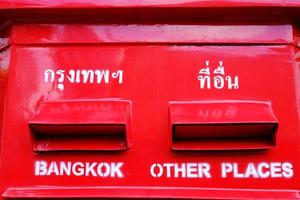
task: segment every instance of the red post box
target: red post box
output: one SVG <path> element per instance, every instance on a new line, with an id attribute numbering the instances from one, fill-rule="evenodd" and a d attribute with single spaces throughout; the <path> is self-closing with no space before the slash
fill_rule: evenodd
<path id="1" fill-rule="evenodd" d="M 300 199 L 300 166 L 299 79 L 299 31 L 300 3 L 293 1 L 194 1 L 184 0 L 171 3 L 156 1 L 96 1 L 76 2 L 69 0 L 48 2 L 44 1 L 37 2 L 15 0 L 11 2 L 2 1 L 0 13 L 3 25 L 3 47 L 0 54 L 1 98 L 0 104 L 3 108 L 1 136 L 0 189 L 2 199 L 68 199 L 72 198 L 95 199 L 249 199 Z"/>

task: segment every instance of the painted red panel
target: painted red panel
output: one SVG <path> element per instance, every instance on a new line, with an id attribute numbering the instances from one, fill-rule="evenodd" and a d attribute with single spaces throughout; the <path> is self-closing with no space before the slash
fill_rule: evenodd
<path id="1" fill-rule="evenodd" d="M 172 43 L 185 44 L 193 44 L 204 43 L 215 44 L 217 43 L 224 44 L 289 44 L 293 42 L 292 33 L 292 27 L 289 25 L 275 25 L 271 26 L 267 25 L 238 25 L 232 26 L 190 25 L 104 25 L 100 26 L 92 25 L 57 25 L 45 24 L 43 25 L 18 25 L 13 28 L 11 42 L 14 44 L 63 44 L 86 43 L 94 44 L 97 43 L 163 43 L 168 44 Z"/>
<path id="2" fill-rule="evenodd" d="M 200 199 L 224 199 L 299 199 L 299 194 L 297 190 L 257 190 L 253 189 L 249 190 L 239 189 L 232 189 L 206 188 L 186 187 L 164 187 L 160 188 L 156 187 L 147 187 L 142 188 L 138 187 L 118 188 L 112 187 L 87 187 L 83 188 L 77 187 L 41 187 L 37 188 L 10 188 L 5 192 L 3 196 L 9 199 L 21 198 L 26 199 L 36 198 L 49 199 L 49 197 L 63 199 L 80 197 L 85 199 L 91 196 L 96 196 L 101 199 L 110 198 L 133 199 L 131 198 L 140 199 L 169 199 L 171 195 L 173 199 Z"/>
<path id="3" fill-rule="evenodd" d="M 299 107 L 296 80 L 298 69 L 293 59 L 295 47 L 289 42 L 254 45 L 241 44 L 235 45 L 219 45 L 200 43 L 196 45 L 187 43 L 177 44 L 142 43 L 138 44 L 121 42 L 113 44 L 100 43 L 100 38 L 98 43 L 93 44 L 77 43 L 65 45 L 48 44 L 12 43 L 10 68 L 7 86 L 2 150 L 3 156 L 2 169 L 2 180 L 6 191 L 3 195 L 11 198 L 34 197 L 78 197 L 171 198 L 219 198 L 224 197 L 246 198 L 252 193 L 254 198 L 272 196 L 280 198 L 298 198 L 300 163 L 298 157 L 300 152 L 299 117 Z M 223 151 L 208 151 L 204 152 L 190 151 L 172 151 L 172 137 L 169 119 L 169 102 L 175 101 L 245 101 L 270 102 L 278 123 L 275 147 L 263 150 Z M 106 98 L 132 101 L 132 113 L 130 122 L 130 149 L 123 151 L 87 151 L 33 152 L 34 142 L 29 124 L 41 104 L 48 102 L 97 100 Z M 205 112 L 209 114 L 213 112 L 222 116 L 222 109 L 212 105 Z M 258 122 L 267 118 L 272 124 L 275 119 L 264 116 Z M 53 79 L 45 75 L 50 70 L 53 74 Z M 16 33 L 14 40 L 22 41 Z M 86 146 L 93 144 L 86 141 Z M 250 144 L 245 139 L 244 144 Z"/>
<path id="4" fill-rule="evenodd" d="M 236 6 L 234 7 L 267 6 L 271 7 L 280 6 L 292 7 L 299 6 L 299 2 L 292 0 L 265 0 L 261 1 L 253 0 L 223 0 L 219 1 L 215 0 L 210 1 L 208 0 L 181 0 L 171 1 L 149 0 L 137 0 L 133 1 L 127 0 L 101 0 L 97 1 L 89 0 L 79 0 L 75 1 L 69 0 L 54 1 L 42 0 L 38 1 L 30 0 L 2 0 L 0 5 L 3 9 L 24 8 L 78 8 L 82 8 L 87 7 L 92 8 L 97 7 L 101 8 L 102 7 L 108 8 L 113 7 L 229 7 Z"/>

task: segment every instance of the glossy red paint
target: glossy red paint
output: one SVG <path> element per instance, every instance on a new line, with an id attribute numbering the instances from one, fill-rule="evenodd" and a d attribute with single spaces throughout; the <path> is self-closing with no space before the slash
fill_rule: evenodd
<path id="1" fill-rule="evenodd" d="M 300 4 L 298 1 L 292 0 L 265 0 L 261 1 L 253 0 L 224 0 L 220 1 L 216 0 L 175 0 L 171 1 L 151 0 L 137 0 L 133 1 L 129 0 L 101 0 L 97 1 L 91 0 L 76 0 L 78 1 L 70 0 L 53 1 L 45 0 L 36 1 L 34 0 L 2 0 L 0 6 L 4 9 L 9 9 L 40 8 L 94 8 L 92 7 L 98 8 L 105 7 L 103 8 L 118 7 L 125 7 L 129 8 L 140 7 L 182 7 L 180 8 L 189 7 L 237 7 L 264 6 L 273 7 L 277 6 L 292 7 L 298 7 Z"/>
<path id="2" fill-rule="evenodd" d="M 83 43 L 87 44 L 120 43 L 126 43 L 143 44 L 147 43 L 170 44 L 255 44 L 289 44 L 293 42 L 292 33 L 292 27 L 289 25 L 279 25 L 269 26 L 263 25 L 255 26 L 251 25 L 243 26 L 239 25 L 231 26 L 195 25 L 103 25 L 99 26 L 93 25 L 56 25 L 44 24 L 42 25 L 21 25 L 13 28 L 11 42 L 19 45 L 26 44 L 38 45 L 39 44 L 72 44 Z"/>
<path id="3" fill-rule="evenodd" d="M 118 198 L 123 199 L 129 199 L 141 197 L 137 199 L 170 199 L 170 195 L 174 199 L 249 199 L 299 199 L 299 194 L 297 190 L 257 190 L 253 189 L 249 190 L 239 189 L 229 189 L 209 188 L 187 187 L 164 187 L 160 188 L 154 187 L 128 187 L 124 188 L 114 187 L 86 187 L 82 188 L 70 187 L 40 187 L 38 188 L 11 188 L 6 191 L 3 196 L 7 198 L 23 198 L 27 199 L 38 198 L 42 199 L 46 197 L 50 197 L 58 199 L 63 199 L 67 197 L 72 198 L 88 199 L 92 196 L 96 196 L 102 199 Z"/>
<path id="4" fill-rule="evenodd" d="M 181 0 L 172 2 L 160 1 L 41 1 L 1 1 L 0 20 L 13 21 L 4 24 L 10 28 L 10 34 L 1 39 L 1 57 L 5 58 L 3 82 L 7 82 L 7 86 L 1 85 L 5 99 L 1 147 L 0 184 L 1 199 L 65 199 L 69 198 L 174 199 L 257 199 L 261 198 L 278 199 L 299 199 L 300 181 L 300 144 L 300 86 L 298 26 L 300 3 L 292 0 L 259 1 L 249 0 L 199 1 Z"/>

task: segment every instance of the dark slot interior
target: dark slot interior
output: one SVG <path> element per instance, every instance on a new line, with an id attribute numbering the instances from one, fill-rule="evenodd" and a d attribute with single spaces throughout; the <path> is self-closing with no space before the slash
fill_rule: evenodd
<path id="1" fill-rule="evenodd" d="M 41 124 L 31 124 L 30 126 L 34 134 L 34 151 L 57 151 L 96 150 L 123 150 L 127 148 L 126 133 L 126 126 L 123 124 L 61 124 L 57 125 Z"/>
<path id="2" fill-rule="evenodd" d="M 276 145 L 275 140 L 275 135 L 277 127 L 277 123 L 262 123 L 236 124 L 172 124 L 172 150 L 221 150 L 264 149 L 272 148 Z"/>

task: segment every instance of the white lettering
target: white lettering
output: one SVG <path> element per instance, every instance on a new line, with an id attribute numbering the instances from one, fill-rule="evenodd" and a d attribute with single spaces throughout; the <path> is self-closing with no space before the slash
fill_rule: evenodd
<path id="1" fill-rule="evenodd" d="M 82 176 L 84 173 L 84 164 L 80 162 L 75 162 L 72 167 L 72 173 L 76 176 Z"/>
<path id="2" fill-rule="evenodd" d="M 210 169 L 210 165 L 207 163 L 201 163 L 203 164 L 199 164 L 198 167 L 198 173 L 200 178 L 204 177 L 207 178 L 211 178 Z"/>
<path id="3" fill-rule="evenodd" d="M 251 177 L 257 178 L 259 177 L 256 169 L 253 163 L 249 163 L 248 167 L 247 168 L 245 173 L 245 177 L 248 177 L 246 178 Z"/>
<path id="4" fill-rule="evenodd" d="M 229 163 L 222 163 L 221 166 L 222 178 L 226 178 L 227 177 L 227 173 L 231 173 L 233 170 L 233 166 Z"/>
<path id="5" fill-rule="evenodd" d="M 164 163 L 163 165 L 166 169 L 166 173 L 167 171 L 166 175 L 169 179 L 171 176 L 171 167 L 175 166 L 174 165 L 173 163 Z"/>
<path id="6" fill-rule="evenodd" d="M 288 178 L 294 177 L 293 176 L 293 165 L 291 163 L 287 162 L 285 164 L 284 162 L 282 166 L 283 174 L 282 172 L 283 177 Z"/>
<path id="7" fill-rule="evenodd" d="M 122 167 L 124 163 L 118 162 L 120 163 L 111 163 L 111 168 L 110 172 L 111 170 L 111 175 L 109 176 L 113 177 L 116 177 L 123 178 L 124 176 L 121 170 L 121 166 Z"/>
<path id="8" fill-rule="evenodd" d="M 226 75 L 225 71 L 225 67 L 223 65 L 223 61 L 219 61 L 219 66 L 218 66 L 213 70 L 212 71 L 208 61 L 205 62 L 205 67 L 201 68 L 198 73 L 198 78 L 200 86 L 200 89 L 211 89 L 213 84 L 213 88 L 220 90 L 223 89 L 228 89 L 230 90 L 235 89 L 235 90 L 239 89 L 239 78 L 238 76 L 234 76 Z"/>
<path id="9" fill-rule="evenodd" d="M 221 166 L 222 178 L 226 178 L 228 175 L 232 175 L 235 178 L 280 178 L 284 177 L 285 178 L 289 178 L 293 177 L 294 172 L 293 171 L 293 166 L 291 163 L 287 162 L 282 163 L 280 162 L 273 162 L 269 163 L 263 162 L 262 163 L 256 164 L 252 163 L 248 163 L 246 167 L 244 168 L 240 167 L 237 163 L 222 163 Z"/>
<path id="10" fill-rule="evenodd" d="M 151 176 L 154 177 L 158 178 L 164 176 L 167 178 L 211 178 L 210 169 L 210 165 L 207 163 L 180 163 L 182 164 L 174 163 L 164 163 L 162 164 L 156 163 L 151 165 L 150 170 Z"/>
<path id="11" fill-rule="evenodd" d="M 48 170 L 47 175 L 51 175 L 53 172 L 55 175 L 59 175 L 58 167 L 56 163 L 57 162 L 51 162 L 49 167 Z"/>
<path id="12" fill-rule="evenodd" d="M 190 178 L 196 178 L 198 177 L 197 170 L 198 172 L 198 168 L 197 163 L 187 163 L 187 177 Z"/>
<path id="13" fill-rule="evenodd" d="M 96 171 L 95 173 L 94 167 L 98 164 L 95 162 L 91 163 L 90 165 L 90 163 L 86 163 L 86 167 L 85 176 L 89 176 L 91 172 L 92 176 L 97 176 Z"/>
<path id="14" fill-rule="evenodd" d="M 181 167 L 179 167 L 177 163 L 174 165 L 174 177 L 176 178 L 180 177 L 179 176 L 183 178 L 186 177 L 186 164 L 181 164 Z"/>
<path id="15" fill-rule="evenodd" d="M 258 164 L 258 170 L 257 168 L 258 173 L 261 178 L 268 178 L 270 176 L 269 165 L 266 163 L 262 163 Z"/>
<path id="16" fill-rule="evenodd" d="M 71 174 L 71 164 L 70 162 L 64 163 L 66 162 L 60 162 L 60 175 L 62 175 L 67 174 L 65 175 L 70 176 Z"/>
<path id="17" fill-rule="evenodd" d="M 39 176 L 43 176 L 47 174 L 47 162 L 43 161 L 36 161 L 35 164 L 35 175 L 37 176 L 41 175 Z"/>
<path id="18" fill-rule="evenodd" d="M 151 164 L 150 172 L 153 177 L 161 177 L 163 174 L 163 169 L 162 165 L 158 164 L 153 164 L 152 166 Z M 155 172 L 155 168 L 159 169 L 158 170 L 158 172 Z"/>
<path id="19" fill-rule="evenodd" d="M 275 163 L 271 163 L 270 168 L 271 166 L 271 177 L 277 178 L 282 177 L 281 168 L 281 163 L 277 162 L 273 162 Z"/>
<path id="20" fill-rule="evenodd" d="M 108 84 L 111 82 L 116 82 L 119 84 L 123 84 L 123 70 L 117 70 L 115 71 L 98 69 L 94 70 L 90 69 L 74 70 L 73 69 L 69 70 L 62 70 L 60 69 L 55 71 L 51 69 L 46 69 L 43 74 L 44 75 L 44 79 L 43 79 L 45 83 L 51 82 L 52 83 L 53 82 L 57 83 L 57 88 L 60 90 L 64 90 L 64 82 L 67 81 L 72 84 L 81 84 L 79 83 L 87 84 L 87 83 L 91 84 L 95 83 L 100 84 L 105 83 L 103 84 Z"/>
<path id="21" fill-rule="evenodd" d="M 35 172 L 34 172 L 36 176 L 65 176 L 63 175 L 70 176 L 72 175 L 77 176 L 92 176 L 97 177 L 95 176 L 102 177 L 123 178 L 124 176 L 123 172 L 122 171 L 122 166 L 125 164 L 122 162 L 116 162 L 118 163 L 112 162 L 113 163 L 101 162 L 100 163 L 94 162 L 91 163 L 87 162 L 86 163 L 80 162 L 63 162 L 65 161 L 57 162 L 53 161 L 49 164 L 45 161 L 36 161 L 35 164 Z"/>

